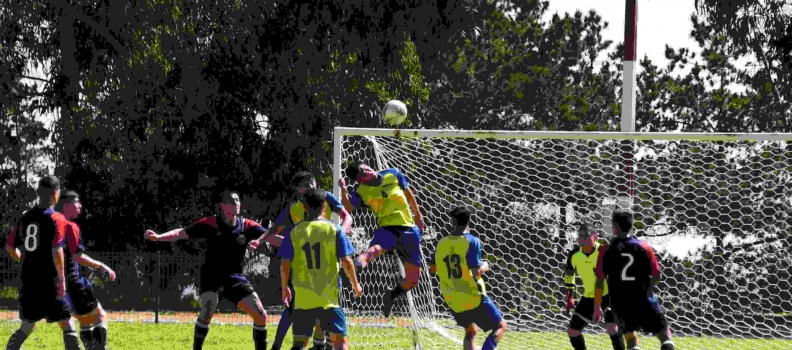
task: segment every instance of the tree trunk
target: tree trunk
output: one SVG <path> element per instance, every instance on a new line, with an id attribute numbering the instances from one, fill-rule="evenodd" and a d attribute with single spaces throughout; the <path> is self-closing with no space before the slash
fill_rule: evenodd
<path id="1" fill-rule="evenodd" d="M 68 14 L 68 9 L 62 8 L 58 21 L 58 29 L 60 37 L 61 67 L 61 77 L 63 84 L 60 105 L 60 118 L 57 123 L 58 132 L 61 136 L 59 148 L 57 155 L 55 173 L 62 177 L 71 172 L 72 160 L 77 142 L 73 142 L 74 138 L 71 134 L 71 125 L 78 122 L 77 116 L 79 80 L 80 74 L 76 59 L 77 48 L 74 32 L 74 17 Z"/>

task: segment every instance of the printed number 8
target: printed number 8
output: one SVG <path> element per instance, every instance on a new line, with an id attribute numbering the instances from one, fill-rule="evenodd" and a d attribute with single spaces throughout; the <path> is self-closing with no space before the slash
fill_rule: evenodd
<path id="1" fill-rule="evenodd" d="M 634 281 L 637 279 L 634 277 L 628 276 L 627 274 L 627 270 L 634 262 L 634 258 L 631 254 L 625 253 L 621 253 L 621 255 L 627 257 L 629 260 L 622 270 L 621 277 L 622 281 Z"/>
<path id="2" fill-rule="evenodd" d="M 32 252 L 36 250 L 38 246 L 38 234 L 39 228 L 37 224 L 29 224 L 26 229 L 26 234 L 24 244 L 26 251 Z"/>

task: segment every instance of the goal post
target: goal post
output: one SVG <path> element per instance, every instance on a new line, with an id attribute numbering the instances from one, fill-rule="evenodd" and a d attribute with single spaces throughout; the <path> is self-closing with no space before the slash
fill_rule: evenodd
<path id="1" fill-rule="evenodd" d="M 421 238 L 425 264 L 440 238 L 449 233 L 448 209 L 464 204 L 477 210 L 471 229 L 482 241 L 484 258 L 492 265 L 484 277 L 488 292 L 510 326 L 499 349 L 567 348 L 569 315 L 564 312 L 564 284 L 562 276 L 567 254 L 576 243 L 573 223 L 587 222 L 606 230 L 611 210 L 620 206 L 635 213 L 637 235 L 654 246 L 660 256 L 663 275 L 658 294 L 676 337 L 686 337 L 686 349 L 713 349 L 713 344 L 701 336 L 736 338 L 756 342 L 755 349 L 762 349 L 761 337 L 792 337 L 792 325 L 785 321 L 792 308 L 789 296 L 792 259 L 788 245 L 792 242 L 792 134 L 640 133 L 362 129 L 336 127 L 334 138 L 333 193 L 340 195 L 338 182 L 347 163 L 361 160 L 376 169 L 397 168 L 405 174 L 423 212 L 426 229 Z M 458 349 L 463 336 L 442 299 L 436 277 L 423 270 L 419 286 L 395 303 L 394 316 L 385 320 L 380 311 L 382 294 L 402 280 L 399 258 L 388 253 L 359 274 L 365 295 L 358 300 L 346 289 L 341 300 L 350 318 L 350 342 L 355 346 L 395 349 Z M 365 250 L 377 223 L 374 216 L 366 209 L 353 212 L 354 224 L 350 237 L 358 252 Z M 606 336 L 586 341 L 593 350 L 611 347 Z M 605 333 L 600 324 L 588 327 L 586 333 Z M 477 340 L 478 347 L 486 335 Z"/>

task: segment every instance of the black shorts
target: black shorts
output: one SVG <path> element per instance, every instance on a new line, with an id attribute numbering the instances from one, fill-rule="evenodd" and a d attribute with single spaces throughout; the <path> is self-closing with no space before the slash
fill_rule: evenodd
<path id="1" fill-rule="evenodd" d="M 245 298 L 250 295 L 254 294 L 254 288 L 246 278 L 240 275 L 235 274 L 233 275 L 227 275 L 224 277 L 217 277 L 213 275 L 207 278 L 202 274 L 201 283 L 199 289 L 201 293 L 210 292 L 216 292 L 220 298 L 225 298 L 236 305 Z"/>
<path id="2" fill-rule="evenodd" d="M 76 316 L 80 316 L 87 315 L 94 311 L 98 306 L 98 302 L 94 295 L 89 281 L 83 277 L 67 281 L 67 293 L 68 293 L 72 303 L 72 313 Z"/>
<path id="3" fill-rule="evenodd" d="M 641 330 L 647 333 L 653 334 L 657 334 L 664 330 L 668 325 L 665 315 L 660 306 L 656 296 L 652 295 L 653 296 L 631 302 L 620 302 L 613 305 L 615 315 L 618 319 L 625 333 L 629 333 Z"/>
<path id="4" fill-rule="evenodd" d="M 583 330 L 588 324 L 592 322 L 594 313 L 594 299 L 583 297 L 578 302 L 574 310 L 573 316 L 570 321 L 570 328 L 577 331 Z M 603 311 L 603 317 L 606 323 L 615 323 L 615 318 L 614 313 L 611 308 L 610 297 L 606 295 L 602 299 L 600 307 Z"/>
<path id="5" fill-rule="evenodd" d="M 34 323 L 44 319 L 49 323 L 65 321 L 69 321 L 71 317 L 71 306 L 68 294 L 64 300 L 57 299 L 57 293 L 53 290 L 29 290 L 24 288 L 20 290 L 19 299 L 19 318 L 24 321 Z"/>

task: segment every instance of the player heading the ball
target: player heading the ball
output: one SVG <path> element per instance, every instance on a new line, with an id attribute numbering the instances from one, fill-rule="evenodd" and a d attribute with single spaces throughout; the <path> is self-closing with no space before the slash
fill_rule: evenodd
<path id="1" fill-rule="evenodd" d="M 334 349 L 348 349 L 346 318 L 339 300 L 341 287 L 340 270 L 342 266 L 351 283 L 352 289 L 356 297 L 362 296 L 362 288 L 357 280 L 354 262 L 350 256 L 354 253 L 354 249 L 342 228 L 322 217 L 327 197 L 325 190 L 314 188 L 304 191 L 302 200 L 307 210 L 307 215 L 305 219 L 285 233 L 283 243 L 280 247 L 277 256 L 281 258 L 281 274 L 282 302 L 288 307 L 293 300 L 293 333 L 294 343 L 292 350 L 306 349 L 316 320 L 318 320 L 322 328 L 330 333 Z M 297 297 L 293 299 L 290 284 L 295 288 L 293 292 Z"/>
<path id="2" fill-rule="evenodd" d="M 358 257 L 357 264 L 363 268 L 372 260 L 390 250 L 395 250 L 405 266 L 405 281 L 391 290 L 384 293 L 382 311 L 386 318 L 390 316 L 394 300 L 418 284 L 421 270 L 423 266 L 420 245 L 421 233 L 424 229 L 423 219 L 416 199 L 409 187 L 408 180 L 398 169 L 392 168 L 377 172 L 364 163 L 354 162 L 346 168 L 345 173 L 347 177 L 357 182 L 357 187 L 347 195 L 346 184 L 343 178 L 339 180 L 342 202 L 350 213 L 363 206 L 370 208 L 376 216 L 378 228 L 374 232 L 369 249 Z"/>
<path id="3" fill-rule="evenodd" d="M 181 239 L 207 239 L 205 262 L 200 271 L 200 301 L 202 308 L 195 323 L 193 350 L 200 350 L 208 333 L 211 320 L 216 310 L 221 295 L 235 304 L 253 319 L 253 337 L 256 350 L 267 350 L 267 315 L 258 297 L 249 281 L 243 275 L 243 271 L 246 248 L 254 251 L 265 241 L 276 246 L 280 245 L 282 237 L 267 232 L 259 223 L 239 216 L 241 205 L 239 193 L 231 191 L 222 191 L 215 198 L 221 212 L 218 216 L 206 217 L 197 221 L 188 227 L 175 229 L 163 234 L 158 234 L 150 230 L 146 231 L 146 237 L 153 241 L 175 241 Z"/>
<path id="4" fill-rule="evenodd" d="M 293 227 L 306 219 L 308 213 L 304 203 L 301 199 L 306 190 L 317 188 L 316 178 L 310 172 L 302 171 L 295 174 L 291 180 L 291 185 L 297 197 L 295 201 L 289 204 L 287 208 L 276 218 L 273 228 L 274 232 L 278 234 Z M 344 232 L 349 232 L 353 222 L 352 217 L 335 196 L 330 192 L 326 192 L 324 208 L 321 217 L 331 221 L 333 212 L 337 213 L 341 220 L 341 226 Z M 285 308 L 281 316 L 272 345 L 272 350 L 279 350 L 288 331 L 292 324 L 291 317 L 294 301 L 292 300 L 289 307 Z M 320 350 L 324 349 L 326 341 L 324 333 L 318 324 L 313 335 L 314 349 Z"/>
<path id="5" fill-rule="evenodd" d="M 645 332 L 655 334 L 661 342 L 661 350 L 674 350 L 670 328 L 653 289 L 660 279 L 660 267 L 654 251 L 647 242 L 638 240 L 632 233 L 633 225 L 633 215 L 629 212 L 618 210 L 612 214 L 613 230 L 616 236 L 607 247 L 601 249 L 599 260 L 596 267 L 597 281 L 594 303 L 595 321 L 599 321 L 602 316 L 601 306 L 604 282 L 608 282 L 611 305 L 615 315 L 621 322 L 628 349 L 633 350 L 638 349 L 638 340 L 634 332 L 641 329 Z"/>
<path id="6" fill-rule="evenodd" d="M 505 332 L 507 327 L 502 314 L 488 296 L 481 275 L 489 270 L 489 265 L 486 261 L 482 261 L 481 244 L 480 240 L 471 234 L 469 225 L 473 211 L 465 207 L 456 207 L 449 213 L 454 230 L 451 234 L 442 238 L 437 244 L 437 248 L 430 261 L 430 272 L 437 274 L 442 294 L 457 324 L 465 329 L 465 336 L 463 344 L 463 350 L 473 350 L 477 327 L 490 332 L 483 345 L 481 350 L 491 350 L 496 349 Z"/>
<path id="7" fill-rule="evenodd" d="M 65 241 L 66 229 L 69 223 L 64 216 L 53 209 L 60 197 L 60 180 L 53 176 L 44 176 L 39 181 L 37 190 L 38 200 L 37 206 L 26 211 L 11 232 L 8 238 L 6 250 L 17 262 L 21 262 L 21 287 L 19 291 L 19 317 L 22 321 L 19 329 L 12 334 L 7 344 L 6 350 L 18 350 L 33 331 L 36 323 L 45 318 L 48 323 L 57 322 L 63 332 L 65 350 L 79 350 L 79 343 L 76 332 L 70 322 L 70 307 L 66 291 L 66 271 L 63 245 Z"/>
<path id="8" fill-rule="evenodd" d="M 86 254 L 79 225 L 74 221 L 79 217 L 82 211 L 82 206 L 78 194 L 73 191 L 65 191 L 59 200 L 55 209 L 63 214 L 70 222 L 66 229 L 65 241 L 66 245 L 65 255 L 66 267 L 67 291 L 72 303 L 73 308 L 72 312 L 80 324 L 80 336 L 87 350 L 104 350 L 107 342 L 107 328 L 106 313 L 94 295 L 90 281 L 80 274 L 79 265 L 86 266 L 104 271 L 112 282 L 116 279 L 115 272 L 105 264 L 92 258 Z"/>
<path id="9" fill-rule="evenodd" d="M 597 263 L 600 253 L 600 248 L 604 245 L 598 242 L 599 234 L 588 223 L 582 223 L 578 230 L 578 245 L 572 249 L 566 263 L 564 278 L 566 289 L 566 310 L 575 309 L 569 324 L 568 332 L 572 346 L 576 350 L 585 350 L 586 346 L 582 331 L 590 323 L 594 315 L 594 301 L 597 278 L 594 268 Z M 614 314 L 610 307 L 610 298 L 607 283 L 604 282 L 600 307 L 604 309 L 604 313 L 606 325 L 606 330 L 610 337 L 614 350 L 625 350 L 624 339 L 616 322 Z M 584 287 L 584 292 L 576 306 L 574 296 L 576 288 L 576 275 L 580 277 Z"/>

